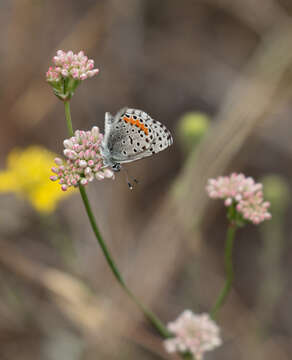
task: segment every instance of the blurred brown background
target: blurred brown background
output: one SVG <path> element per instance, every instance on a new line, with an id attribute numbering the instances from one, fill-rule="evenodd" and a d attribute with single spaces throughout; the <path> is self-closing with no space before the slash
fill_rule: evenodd
<path id="1" fill-rule="evenodd" d="M 141 181 L 134 191 L 128 191 L 123 174 L 118 174 L 117 180 L 91 183 L 88 190 L 100 228 L 130 288 L 166 322 L 171 321 L 186 307 L 198 312 L 209 311 L 224 281 L 223 252 L 226 221 L 223 205 L 219 202 L 209 202 L 204 190 L 207 178 L 239 170 L 258 179 L 277 172 L 281 181 L 277 189 L 272 222 L 258 226 L 247 226 L 238 233 L 234 257 L 236 278 L 233 291 L 218 319 L 224 340 L 224 345 L 208 355 L 206 359 L 291 359 L 292 347 L 291 284 L 291 202 L 289 195 L 291 185 L 292 45 L 292 2 L 288 0 L 241 1 L 237 0 L 123 0 L 77 1 L 1 0 L 0 5 L 0 46 L 1 97 L 0 165 L 4 168 L 7 155 L 13 148 L 39 144 L 57 153 L 62 152 L 62 140 L 67 137 L 63 106 L 45 81 L 45 73 L 57 49 L 85 51 L 101 71 L 98 76 L 81 84 L 71 103 L 74 128 L 87 129 L 97 124 L 102 130 L 105 111 L 115 112 L 125 105 L 142 109 L 169 127 L 174 135 L 174 146 L 157 156 L 128 165 L 129 172 Z M 0 360 L 21 360 L 168 359 L 159 339 L 118 286 L 107 266 L 90 228 L 78 193 L 63 201 L 53 215 L 41 216 L 24 200 L 10 193 L 0 196 Z M 191 110 L 209 115 L 211 126 L 201 142 L 187 152 L 184 148 L 184 137 L 178 137 L 178 127 L 182 116 Z"/>

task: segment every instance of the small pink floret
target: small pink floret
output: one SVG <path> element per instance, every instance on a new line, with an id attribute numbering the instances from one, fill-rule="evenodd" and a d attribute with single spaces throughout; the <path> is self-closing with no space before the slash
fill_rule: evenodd
<path id="1" fill-rule="evenodd" d="M 84 74 L 81 74 L 79 78 L 81 79 L 79 80 L 83 80 L 87 79 L 88 75 L 87 73 L 82 73 Z"/>
<path id="2" fill-rule="evenodd" d="M 105 177 L 103 173 L 96 173 L 95 176 L 97 180 L 103 180 Z"/>
<path id="3" fill-rule="evenodd" d="M 113 171 L 109 169 L 105 169 L 104 172 L 104 177 L 107 178 L 112 178 L 114 175 Z"/>
<path id="4" fill-rule="evenodd" d="M 63 165 L 63 163 L 62 159 L 58 158 L 55 158 L 54 160 L 55 164 L 61 166 L 59 165 Z"/>
<path id="5" fill-rule="evenodd" d="M 230 206 L 232 203 L 232 198 L 227 198 L 224 203 L 226 207 L 227 205 L 227 207 Z"/>

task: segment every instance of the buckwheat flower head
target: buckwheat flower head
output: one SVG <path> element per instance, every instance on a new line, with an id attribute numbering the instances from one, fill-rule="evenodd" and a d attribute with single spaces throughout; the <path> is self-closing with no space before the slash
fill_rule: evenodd
<path id="1" fill-rule="evenodd" d="M 237 204 L 236 209 L 242 214 L 244 219 L 249 220 L 254 224 L 258 224 L 263 221 L 271 219 L 271 215 L 268 211 L 270 204 L 268 201 L 264 201 L 263 199 L 263 195 L 261 191 L 260 191 L 246 199 L 243 199 Z"/>
<path id="2" fill-rule="evenodd" d="M 205 313 L 198 315 L 189 310 L 185 310 L 174 322 L 170 322 L 167 326 L 168 330 L 175 336 L 164 341 L 164 345 L 167 352 L 172 353 L 176 352 L 185 353 L 191 353 L 195 358 L 197 360 L 203 359 L 203 354 L 207 351 L 212 350 L 222 344 L 220 336 L 220 330 L 216 323 L 211 319 L 209 315 Z"/>
<path id="3" fill-rule="evenodd" d="M 77 54 L 75 54 L 71 51 L 65 52 L 62 50 L 58 50 L 57 55 L 53 57 L 53 62 L 55 66 L 49 68 L 48 72 L 46 73 L 47 81 L 59 81 L 63 78 L 69 78 L 71 77 L 78 80 L 84 80 L 88 78 L 92 77 L 100 71 L 98 69 L 94 69 L 94 61 L 85 56 L 83 51 L 81 51 Z"/>
<path id="4" fill-rule="evenodd" d="M 100 152 L 100 147 L 103 136 L 99 131 L 98 127 L 95 126 L 89 131 L 76 130 L 74 136 L 68 139 L 64 140 L 64 154 L 66 159 L 64 162 L 61 158 L 56 158 L 55 161 L 56 166 L 52 168 L 54 175 L 49 178 L 53 181 L 59 180 L 62 190 L 65 191 L 72 186 L 77 187 L 79 184 L 86 185 L 95 179 L 100 180 L 107 178 L 114 178 L 114 174 L 113 171 L 107 168 L 103 168 L 103 161 Z"/>
<path id="5" fill-rule="evenodd" d="M 262 191 L 263 187 L 261 183 L 256 183 L 253 178 L 241 174 L 233 173 L 229 176 L 221 176 L 216 179 L 209 179 L 206 189 L 210 198 L 216 199 L 224 199 L 224 204 L 228 207 L 234 204 L 236 206 L 236 210 L 242 215 L 245 220 L 248 220 L 255 224 L 258 224 L 263 221 L 271 218 L 271 214 L 267 211 L 271 203 L 264 201 Z"/>
<path id="6" fill-rule="evenodd" d="M 64 100 L 70 99 L 79 83 L 84 80 L 91 77 L 95 76 L 100 70 L 94 68 L 94 61 L 90 59 L 81 51 L 77 54 L 75 54 L 71 51 L 65 52 L 62 50 L 58 50 L 56 56 L 53 57 L 54 66 L 50 66 L 46 74 L 46 79 L 52 86 L 56 95 L 61 99 Z"/>

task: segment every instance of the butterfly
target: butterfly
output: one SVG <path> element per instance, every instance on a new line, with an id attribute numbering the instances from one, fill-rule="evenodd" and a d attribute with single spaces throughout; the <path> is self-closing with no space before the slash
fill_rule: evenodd
<path id="1" fill-rule="evenodd" d="M 105 115 L 105 124 L 104 137 L 101 146 L 101 154 L 103 158 L 104 166 L 110 166 L 115 171 L 120 171 L 122 163 L 127 163 L 151 156 L 167 148 L 173 143 L 173 139 L 169 130 L 161 123 L 153 119 L 145 112 L 141 110 L 128 108 L 123 108 L 113 117 L 108 111 Z"/>

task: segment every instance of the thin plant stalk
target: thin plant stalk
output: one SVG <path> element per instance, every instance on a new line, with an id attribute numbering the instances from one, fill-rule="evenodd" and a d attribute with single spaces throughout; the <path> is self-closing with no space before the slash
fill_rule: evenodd
<path id="1" fill-rule="evenodd" d="M 188 353 L 184 354 L 182 354 L 182 359 L 187 360 L 195 360 L 195 359 L 192 354 Z"/>
<path id="2" fill-rule="evenodd" d="M 66 119 L 67 127 L 69 134 L 70 137 L 74 136 L 74 134 L 72 122 L 70 108 L 70 104 L 69 100 L 65 101 L 64 100 L 65 111 L 65 115 Z"/>
<path id="3" fill-rule="evenodd" d="M 156 315 L 146 308 L 135 296 L 129 289 L 126 285 L 124 280 L 121 275 L 106 245 L 100 232 L 94 215 L 92 211 L 88 197 L 84 186 L 79 185 L 79 189 L 92 229 L 99 244 L 105 257 L 108 264 L 113 274 L 119 283 L 128 295 L 142 311 L 146 317 L 156 329 L 163 338 L 167 338 L 171 337 L 171 333 L 168 330 L 163 324 L 156 316 Z M 65 112 L 68 131 L 70 136 L 73 136 L 73 129 L 70 110 L 70 105 L 69 101 L 64 101 L 65 108 Z"/>
<path id="4" fill-rule="evenodd" d="M 226 238 L 225 247 L 225 265 L 226 279 L 225 284 L 219 295 L 213 308 L 211 312 L 211 317 L 214 319 L 216 316 L 218 311 L 224 303 L 231 289 L 233 280 L 234 278 L 234 274 L 232 258 L 233 249 L 235 234 L 238 226 L 232 221 L 228 227 Z"/>

